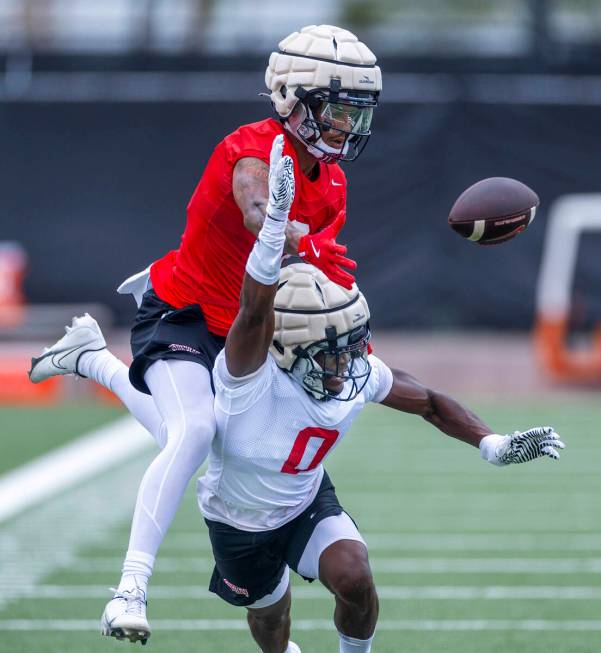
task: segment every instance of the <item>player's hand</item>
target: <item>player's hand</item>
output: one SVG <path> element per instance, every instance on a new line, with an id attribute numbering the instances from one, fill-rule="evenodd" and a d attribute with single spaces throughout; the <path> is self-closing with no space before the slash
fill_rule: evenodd
<path id="1" fill-rule="evenodd" d="M 511 435 L 499 436 L 486 436 L 492 439 L 488 451 L 481 445 L 483 456 L 490 462 L 497 465 L 504 465 L 528 462 L 537 458 L 547 456 L 555 460 L 560 458 L 559 450 L 563 450 L 565 445 L 551 426 L 532 428 L 524 432 L 517 431 Z"/>
<path id="2" fill-rule="evenodd" d="M 345 210 L 341 210 L 332 224 L 318 233 L 305 235 L 299 240 L 298 255 L 306 262 L 312 264 L 324 272 L 330 280 L 350 290 L 355 280 L 353 276 L 342 268 L 346 268 L 350 270 L 355 270 L 357 266 L 355 261 L 345 257 L 347 250 L 346 246 L 338 244 L 335 239 L 345 222 L 346 218 Z"/>
<path id="3" fill-rule="evenodd" d="M 286 221 L 294 199 L 295 191 L 294 166 L 292 158 L 287 155 L 282 157 L 284 142 L 284 136 L 281 134 L 274 138 L 270 155 L 269 182 L 269 197 L 266 211 L 268 216 L 279 221 Z"/>

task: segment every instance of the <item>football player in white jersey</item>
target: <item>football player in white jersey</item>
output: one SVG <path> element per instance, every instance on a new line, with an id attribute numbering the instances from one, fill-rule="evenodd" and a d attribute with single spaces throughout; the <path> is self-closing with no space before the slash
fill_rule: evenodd
<path id="1" fill-rule="evenodd" d="M 264 224 L 246 265 L 240 309 L 213 370 L 217 431 L 210 454 L 208 470 L 198 483 L 198 502 L 207 522 L 216 564 L 209 588 L 232 605 L 246 606 L 252 635 L 264 653 L 300 653 L 300 647 L 290 640 L 290 568 L 309 580 L 318 579 L 333 593 L 335 604 L 334 623 L 339 633 L 340 653 L 369 653 L 378 616 L 378 601 L 369 564 L 366 545 L 355 524 L 341 506 L 323 466 L 324 459 L 337 446 L 362 408 L 371 401 L 422 417 L 447 434 L 479 448 L 483 458 L 496 465 L 526 462 L 545 455 L 556 459 L 564 445 L 550 426 L 499 436 L 479 418 L 450 397 L 426 388 L 405 372 L 393 370 L 369 352 L 369 306 L 355 284 L 350 291 L 336 284 L 311 265 L 293 264 L 280 271 L 288 213 L 295 192 L 291 158 L 283 155 L 281 135 L 273 143 L 269 173 L 269 197 Z M 74 350 L 79 360 L 86 356 L 92 363 L 86 369 L 94 380 L 115 392 L 112 369 L 122 364 L 107 350 L 97 323 L 89 316 L 77 318 L 71 331 L 83 340 Z M 121 638 L 140 639 L 148 628 L 144 612 L 145 601 L 135 594 L 117 593 L 103 614 L 102 630 Z M 166 446 L 163 423 L 142 400 L 128 403 L 129 411 L 150 431 L 160 447 Z M 98 362 L 84 330 L 93 331 L 103 356 Z M 113 627 L 111 619 L 122 614 L 125 607 L 130 620 L 127 627 Z M 195 385 L 186 385 L 189 403 L 193 401 Z M 336 244 L 337 254 L 343 259 L 347 249 Z M 336 226 L 345 220 L 340 213 Z"/>
<path id="2" fill-rule="evenodd" d="M 301 649 L 289 640 L 291 595 L 289 585 L 289 567 L 307 579 L 318 579 L 335 595 L 334 623 L 340 635 L 340 653 L 369 653 L 378 616 L 378 602 L 364 541 L 351 518 L 342 510 L 322 463 L 337 446 L 365 404 L 372 401 L 421 416 L 447 434 L 479 448 L 483 458 L 496 465 L 525 462 L 545 455 L 556 459 L 564 445 L 550 426 L 499 436 L 476 416 L 450 397 L 426 388 L 407 373 L 392 369 L 369 353 L 369 308 L 355 284 L 350 291 L 338 286 L 312 265 L 293 264 L 280 271 L 287 215 L 295 192 L 291 158 L 282 156 L 281 136 L 276 138 L 272 150 L 269 181 L 270 195 L 265 222 L 247 262 L 239 312 L 214 367 L 216 432 L 206 473 L 198 482 L 199 505 L 208 525 L 216 564 L 209 588 L 230 603 L 247 607 L 251 634 L 264 653 L 295 653 Z"/>

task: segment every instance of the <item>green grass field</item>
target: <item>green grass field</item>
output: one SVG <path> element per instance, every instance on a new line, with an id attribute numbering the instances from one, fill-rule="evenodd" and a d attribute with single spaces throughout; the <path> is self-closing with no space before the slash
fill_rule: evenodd
<path id="1" fill-rule="evenodd" d="M 2 455 L 0 459 L 0 474 L 43 454 L 108 421 L 124 414 L 124 410 L 117 405 L 105 404 L 89 401 L 65 404 L 49 407 L 1 407 L 0 418 L 2 426 Z"/>
<path id="2" fill-rule="evenodd" d="M 550 423 L 562 434 L 568 446 L 559 463 L 548 460 L 498 470 L 480 460 L 477 451 L 442 435 L 423 421 L 379 407 L 368 409 L 329 461 L 328 468 L 342 503 L 358 523 L 367 540 L 381 598 L 381 618 L 373 653 L 404 653 L 440 651 L 447 653 L 482 653 L 524 651 L 530 653 L 590 653 L 601 650 L 601 477 L 599 473 L 599 408 L 592 400 L 567 404 L 545 403 L 476 406 L 493 427 L 502 432 Z M 101 537 L 92 545 L 81 545 L 75 554 L 31 586 L 23 586 L 20 598 L 0 602 L 0 651 L 31 652 L 129 651 L 132 644 L 100 638 L 95 629 L 109 592 L 107 588 L 117 583 L 122 556 L 126 548 L 133 489 L 147 461 L 143 459 L 134 464 L 116 462 L 109 479 L 91 479 L 87 497 L 113 489 L 129 480 L 120 518 L 105 526 L 103 510 L 95 516 Z M 240 653 L 257 650 L 245 628 L 243 613 L 206 594 L 211 565 L 207 535 L 190 489 L 160 553 L 150 591 L 149 617 L 155 628 L 147 650 Z M 333 602 L 319 586 L 294 579 L 293 638 L 306 653 L 337 652 L 337 637 L 330 622 Z M 28 519 L 28 530 L 43 525 L 43 508 L 0 525 L 3 538 L 18 538 L 28 532 L 19 519 Z M 39 410 L 28 415 L 28 439 L 41 440 L 49 419 Z M 18 583 L 22 569 L 15 568 L 0 584 Z M 47 535 L 60 549 L 65 530 Z M 51 503 L 57 511 L 73 492 Z M 23 458 L 13 451 L 13 465 Z"/>

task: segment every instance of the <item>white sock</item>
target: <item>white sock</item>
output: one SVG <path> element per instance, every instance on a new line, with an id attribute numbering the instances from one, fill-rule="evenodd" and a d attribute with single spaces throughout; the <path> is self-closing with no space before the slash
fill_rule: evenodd
<path id="1" fill-rule="evenodd" d="M 121 368 L 126 366 L 106 348 L 99 351 L 89 351 L 82 354 L 78 361 L 78 372 L 83 375 L 93 380 L 111 390 L 111 382 L 112 378 Z"/>
<path id="2" fill-rule="evenodd" d="M 373 640 L 373 636 L 366 640 L 357 639 L 343 634 L 339 632 L 340 644 L 340 653 L 370 653 Z"/>
<path id="3" fill-rule="evenodd" d="M 165 446 L 167 439 L 167 429 L 152 397 L 140 392 L 133 387 L 129 379 L 129 368 L 106 348 L 102 350 L 86 352 L 79 358 L 78 371 L 111 391 L 122 401 L 129 411 L 141 425 L 149 431 L 161 449 Z"/>
<path id="4" fill-rule="evenodd" d="M 152 574 L 155 558 L 153 556 L 141 551 L 134 551 L 128 550 L 122 569 L 122 576 L 118 588 L 119 591 L 130 591 L 136 587 L 142 589 L 146 595 L 149 578 Z"/>

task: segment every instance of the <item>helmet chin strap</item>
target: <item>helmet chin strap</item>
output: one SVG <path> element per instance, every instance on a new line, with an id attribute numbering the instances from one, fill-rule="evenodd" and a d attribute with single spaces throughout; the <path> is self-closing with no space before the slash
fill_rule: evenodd
<path id="1" fill-rule="evenodd" d="M 342 149 L 330 147 L 321 137 L 313 145 L 307 145 L 308 150 L 315 158 L 322 159 L 331 158 L 327 155 L 334 155 L 331 160 L 337 160 L 340 156 L 344 156 L 347 154 L 349 147 L 348 141 L 346 141 Z"/>

